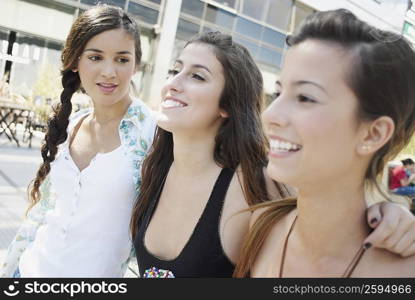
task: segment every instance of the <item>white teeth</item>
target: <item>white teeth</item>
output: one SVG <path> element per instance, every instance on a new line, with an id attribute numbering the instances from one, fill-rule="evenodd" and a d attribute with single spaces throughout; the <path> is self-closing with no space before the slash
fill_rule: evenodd
<path id="1" fill-rule="evenodd" d="M 294 151 L 301 149 L 301 146 L 299 145 L 288 142 L 281 141 L 279 140 L 271 139 L 270 141 L 270 145 L 271 151 L 276 151 L 281 152 L 281 151 L 285 152 Z"/>
<path id="2" fill-rule="evenodd" d="M 184 104 L 177 101 L 171 100 L 166 100 L 164 101 L 163 101 L 161 105 L 162 105 L 163 108 L 180 107 L 184 107 L 185 106 Z"/>
<path id="3" fill-rule="evenodd" d="M 98 84 L 104 87 L 113 87 L 117 85 L 114 84 L 104 83 L 100 83 Z"/>

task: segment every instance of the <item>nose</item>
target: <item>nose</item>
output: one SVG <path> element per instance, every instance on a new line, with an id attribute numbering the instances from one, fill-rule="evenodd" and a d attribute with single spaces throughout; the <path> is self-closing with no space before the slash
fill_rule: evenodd
<path id="1" fill-rule="evenodd" d="M 272 102 L 265 110 L 262 115 L 263 122 L 265 127 L 272 126 L 272 125 L 280 127 L 284 127 L 288 125 L 289 121 L 289 103 L 287 98 L 286 100 L 282 94 Z"/>
<path id="2" fill-rule="evenodd" d="M 105 78 L 112 78 L 116 76 L 116 69 L 114 63 L 110 61 L 104 63 L 101 71 L 101 75 Z"/>
<path id="3" fill-rule="evenodd" d="M 174 74 L 169 76 L 166 81 L 163 87 L 163 92 L 165 93 L 169 91 L 172 92 L 178 93 L 182 92 L 183 88 L 183 80 L 181 72 L 180 73 Z"/>

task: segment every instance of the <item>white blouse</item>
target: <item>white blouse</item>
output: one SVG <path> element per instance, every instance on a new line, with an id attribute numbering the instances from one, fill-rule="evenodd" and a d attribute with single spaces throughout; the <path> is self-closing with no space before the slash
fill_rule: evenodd
<path id="1" fill-rule="evenodd" d="M 126 261 L 130 254 L 132 244 L 129 233 L 129 224 L 135 192 L 131 159 L 126 153 L 125 145 L 121 144 L 118 148 L 108 153 L 99 153 L 91 160 L 90 165 L 80 172 L 71 157 L 67 140 L 62 146 L 55 160 L 51 165 L 50 177 L 51 187 L 50 192 L 56 195 L 55 209 L 48 211 L 45 217 L 45 223 L 39 227 L 34 240 L 26 249 L 20 258 L 19 267 L 21 277 L 122 277 L 120 263 Z M 69 133 L 74 127 L 86 114 L 79 116 L 70 123 Z"/>

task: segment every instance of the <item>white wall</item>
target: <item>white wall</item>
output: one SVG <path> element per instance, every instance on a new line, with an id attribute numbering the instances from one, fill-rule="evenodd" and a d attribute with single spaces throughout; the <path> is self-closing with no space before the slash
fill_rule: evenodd
<path id="1" fill-rule="evenodd" d="M 64 41 L 69 31 L 73 21 L 73 15 L 65 13 L 59 11 L 17 0 L 0 0 L 0 26 L 11 28 L 25 32 L 34 34 L 39 36 L 46 37 L 60 41 Z"/>
<path id="2" fill-rule="evenodd" d="M 383 29 L 392 30 L 401 33 L 405 17 L 407 6 L 407 0 L 381 0 L 379 4 L 373 0 L 301 0 L 301 2 L 319 11 L 322 11 L 340 8 L 344 8 L 348 9 L 361 19 L 376 27 Z"/>

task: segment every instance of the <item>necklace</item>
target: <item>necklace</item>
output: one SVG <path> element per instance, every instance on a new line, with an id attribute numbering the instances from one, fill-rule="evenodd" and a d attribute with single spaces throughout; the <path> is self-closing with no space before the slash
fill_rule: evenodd
<path id="1" fill-rule="evenodd" d="M 342 278 L 349 278 L 352 274 L 362 257 L 366 250 L 366 248 L 361 246 L 351 261 L 342 275 Z M 284 266 L 287 247 L 288 241 L 294 227 L 294 225 L 297 219 L 297 215 L 293 221 L 290 228 L 284 241 L 283 250 L 282 254 L 281 259 L 279 274 L 279 278 L 282 278 Z"/>

